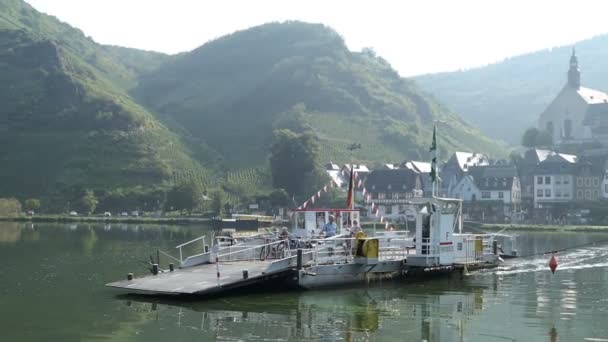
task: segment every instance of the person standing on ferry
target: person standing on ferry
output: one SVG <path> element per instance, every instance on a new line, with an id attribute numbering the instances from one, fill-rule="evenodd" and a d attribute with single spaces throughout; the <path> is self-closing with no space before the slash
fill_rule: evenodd
<path id="1" fill-rule="evenodd" d="M 329 222 L 324 225 L 323 229 L 323 233 L 324 233 L 326 238 L 332 237 L 336 235 L 337 231 L 337 226 L 335 222 L 334 221 L 335 219 L 333 215 L 329 215 Z"/>

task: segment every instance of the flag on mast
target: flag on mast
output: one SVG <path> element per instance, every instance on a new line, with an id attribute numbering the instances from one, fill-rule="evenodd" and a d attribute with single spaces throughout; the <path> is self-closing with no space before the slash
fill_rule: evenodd
<path id="1" fill-rule="evenodd" d="M 437 152 L 436 131 L 436 125 L 435 127 L 434 125 L 433 130 L 432 142 L 429 150 L 432 154 L 431 167 L 430 177 L 434 187 L 437 181 Z"/>
<path id="2" fill-rule="evenodd" d="M 349 209 L 353 209 L 354 207 L 354 167 L 351 167 L 351 171 L 350 176 L 348 191 L 346 203 L 346 207 Z"/>

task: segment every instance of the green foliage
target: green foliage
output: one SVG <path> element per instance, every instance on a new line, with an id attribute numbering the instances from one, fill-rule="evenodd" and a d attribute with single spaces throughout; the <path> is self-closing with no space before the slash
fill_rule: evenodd
<path id="1" fill-rule="evenodd" d="M 522 145 L 529 148 L 540 147 L 551 147 L 553 143 L 551 135 L 547 131 L 542 131 L 536 128 L 528 128 L 524 133 L 522 137 Z"/>
<path id="2" fill-rule="evenodd" d="M 167 200 L 165 204 L 166 210 L 184 210 L 190 212 L 201 207 L 204 193 L 204 190 L 197 182 L 192 181 L 178 184 L 172 187 L 167 194 Z"/>
<path id="3" fill-rule="evenodd" d="M 520 143 L 521 133 L 528 127 L 535 125 L 537 119 L 566 83 L 569 59 L 572 52 L 572 45 L 553 48 L 509 58 L 498 63 L 482 67 L 459 71 L 425 75 L 415 77 L 416 82 L 426 91 L 432 93 L 450 108 L 461 114 L 463 118 L 490 136 L 505 140 L 514 145 Z M 582 85 L 601 90 L 608 90 L 608 35 L 600 35 L 588 40 L 576 42 L 576 50 L 582 74 Z"/>
<path id="4" fill-rule="evenodd" d="M 226 208 L 227 203 L 225 198 L 225 194 L 221 189 L 217 189 L 211 192 L 211 199 L 210 208 L 213 213 L 217 216 L 222 216 Z"/>
<path id="5" fill-rule="evenodd" d="M 15 216 L 21 213 L 21 204 L 17 199 L 13 198 L 0 198 L 0 216 Z"/>
<path id="6" fill-rule="evenodd" d="M 41 203 L 39 199 L 28 199 L 24 202 L 25 208 L 25 210 L 30 211 L 39 211 L 37 210 L 41 207 Z"/>
<path id="7" fill-rule="evenodd" d="M 268 199 L 271 205 L 276 206 L 287 206 L 292 204 L 290 200 L 290 198 L 286 190 L 279 188 L 281 189 L 276 189 L 271 192 L 268 196 Z"/>
<path id="8" fill-rule="evenodd" d="M 321 176 L 318 159 L 319 149 L 315 136 L 309 132 L 299 134 L 287 129 L 275 130 L 269 159 L 273 183 L 274 187 L 285 189 L 287 193 L 301 195 L 307 193 L 319 183 Z"/>
<path id="9" fill-rule="evenodd" d="M 98 199 L 97 198 L 92 190 L 85 190 L 82 195 L 80 199 L 78 204 L 80 209 L 85 213 L 90 215 L 90 214 L 94 212 L 96 208 L 98 203 Z"/>

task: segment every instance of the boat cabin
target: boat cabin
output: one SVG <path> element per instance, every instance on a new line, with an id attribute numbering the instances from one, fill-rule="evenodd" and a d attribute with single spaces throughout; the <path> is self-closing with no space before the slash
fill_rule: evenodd
<path id="1" fill-rule="evenodd" d="M 300 209 L 294 211 L 294 216 L 292 234 L 301 238 L 309 238 L 321 236 L 324 225 L 329 222 L 330 215 L 334 217 L 337 228 L 337 235 L 347 233 L 346 229 L 353 227 L 355 222 L 360 226 L 360 213 L 358 209 L 343 209 L 321 208 L 316 208 L 314 209 Z"/>

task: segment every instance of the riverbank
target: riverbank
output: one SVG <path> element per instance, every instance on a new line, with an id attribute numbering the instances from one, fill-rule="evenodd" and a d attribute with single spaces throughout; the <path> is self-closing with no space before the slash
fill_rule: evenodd
<path id="1" fill-rule="evenodd" d="M 608 226 L 571 225 L 546 225 L 524 224 L 480 224 L 470 225 L 465 222 L 464 228 L 468 228 L 474 230 L 493 232 L 502 231 L 508 232 L 509 231 L 535 231 L 558 232 L 608 232 Z"/>
<path id="2" fill-rule="evenodd" d="M 85 216 L 51 215 L 37 215 L 33 216 L 20 216 L 0 217 L 0 221 L 21 222 L 69 223 L 92 223 L 96 222 L 103 223 L 152 224 L 173 224 L 177 225 L 196 224 L 207 224 L 211 222 L 211 219 L 198 217 L 115 217 Z"/>

